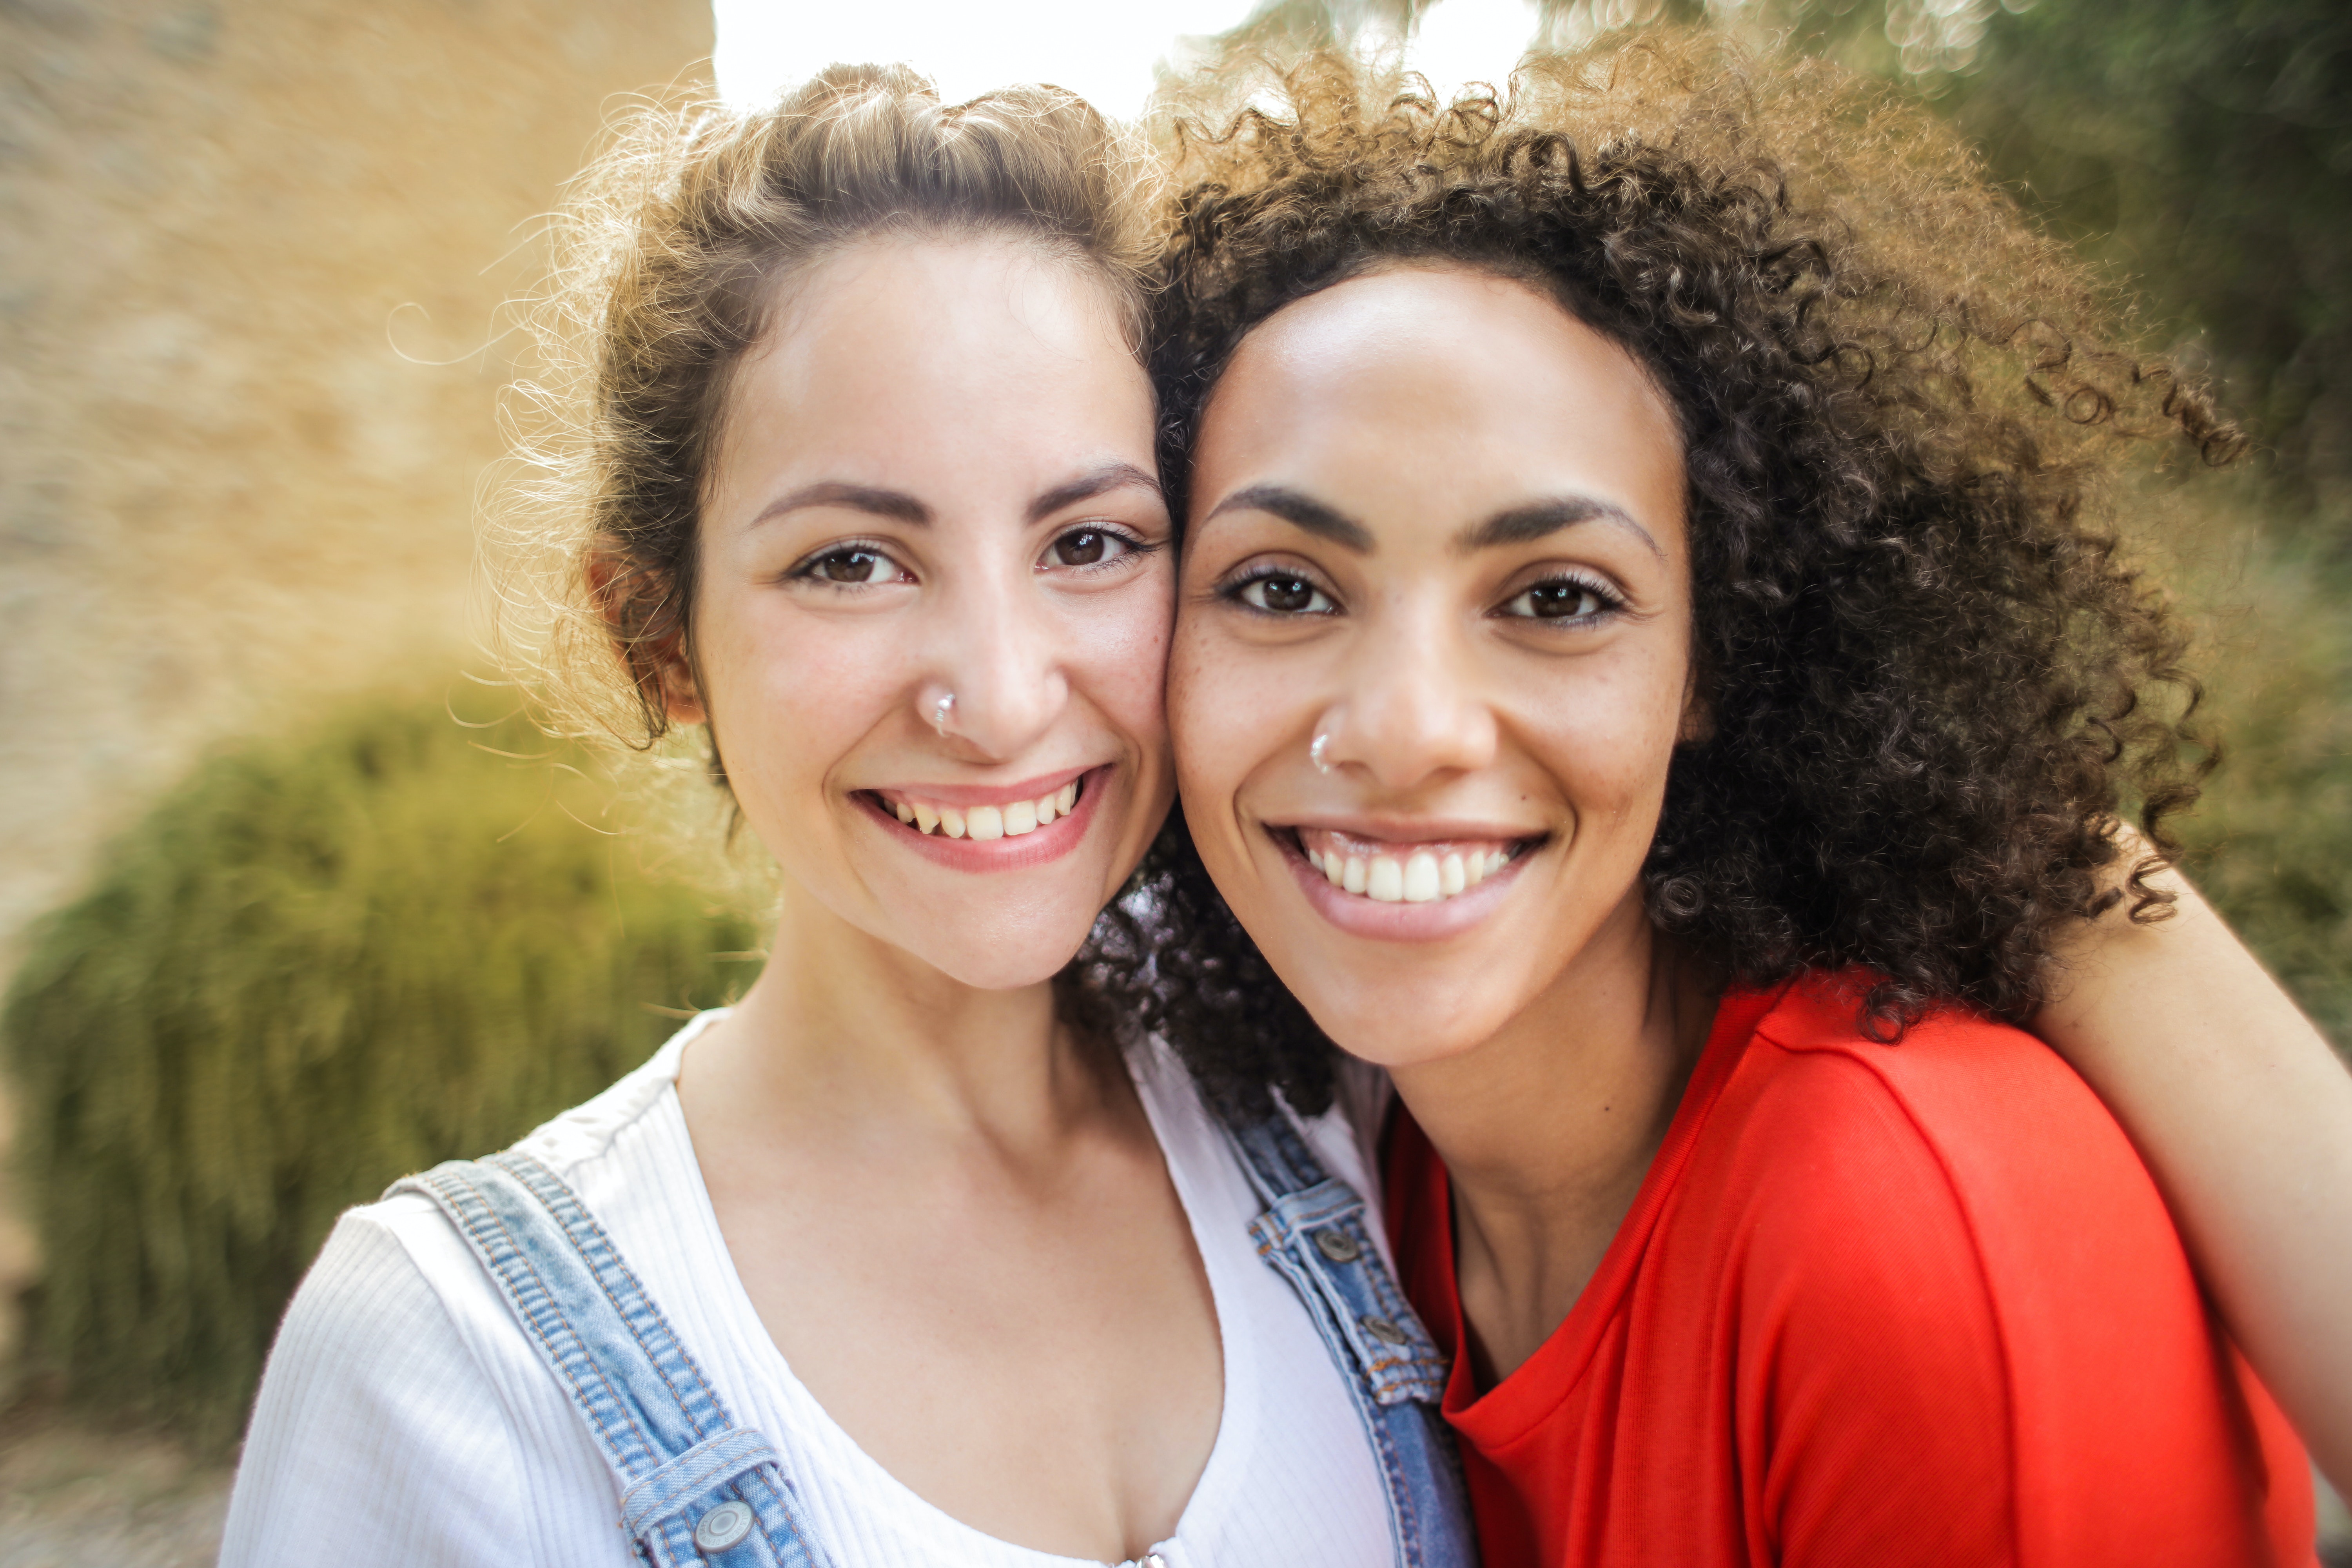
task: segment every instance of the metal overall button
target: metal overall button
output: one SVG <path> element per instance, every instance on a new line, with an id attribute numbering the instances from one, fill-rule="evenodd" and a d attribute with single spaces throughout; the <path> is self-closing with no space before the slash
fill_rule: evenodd
<path id="1" fill-rule="evenodd" d="M 755 1521 L 752 1510 L 741 1500 L 729 1500 L 720 1503 L 705 1513 L 695 1526 L 692 1538 L 697 1548 L 705 1552 L 723 1552 L 736 1545 L 751 1533 Z"/>
<path id="2" fill-rule="evenodd" d="M 1402 1346 L 1408 1342 L 1409 1337 L 1406 1331 L 1396 1322 L 1385 1317 L 1366 1313 L 1359 1319 L 1360 1324 L 1374 1337 L 1392 1346 Z"/>
<path id="3" fill-rule="evenodd" d="M 1361 1256 L 1362 1247 L 1351 1236 L 1337 1228 L 1324 1228 L 1314 1232 L 1314 1239 L 1318 1250 L 1330 1261 L 1339 1264 L 1352 1263 Z"/>

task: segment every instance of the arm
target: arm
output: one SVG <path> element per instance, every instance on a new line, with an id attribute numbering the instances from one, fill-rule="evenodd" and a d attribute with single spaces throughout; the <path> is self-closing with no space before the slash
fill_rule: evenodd
<path id="1" fill-rule="evenodd" d="M 2113 911 L 2084 931 L 2033 1029 L 2082 1074 L 2126 1129 L 2162 1189 L 2200 1276 L 2252 1364 L 2302 1433 L 2320 1468 L 2339 1489 L 2352 1488 L 2352 1077 L 2316 1030 L 2191 887 L 2170 871 L 2157 880 L 2179 893 L 2174 918 L 2143 927 Z"/>

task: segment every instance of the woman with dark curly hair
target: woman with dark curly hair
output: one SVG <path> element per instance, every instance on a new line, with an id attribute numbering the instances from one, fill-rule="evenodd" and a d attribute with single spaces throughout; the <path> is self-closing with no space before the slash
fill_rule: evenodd
<path id="1" fill-rule="evenodd" d="M 1170 696 L 1184 824 L 1146 866 L 1156 956 L 1144 1006 L 1230 1103 L 1328 1103 L 1336 1043 L 1394 1077 L 1389 1197 L 1402 1273 L 1453 1368 L 1442 1407 L 1461 1438 L 1487 1563 L 2307 1563 L 2313 1519 L 2303 1450 L 2210 1314 L 2155 1184 L 2109 1112 L 2022 1031 L 2076 933 L 2113 907 L 2145 923 L 2168 911 L 2171 828 L 2207 767 L 2176 622 L 2106 531 L 2128 450 L 2164 439 L 2219 461 L 2238 441 L 2195 389 L 2104 345 L 2099 311 L 2075 271 L 1922 124 L 1822 68 L 1749 69 L 1697 44 L 1655 44 L 1524 69 L 1507 103 L 1475 98 L 1442 111 L 1344 61 L 1310 63 L 1214 133 L 1191 132 L 1159 353 L 1167 472 L 1190 474 Z"/>

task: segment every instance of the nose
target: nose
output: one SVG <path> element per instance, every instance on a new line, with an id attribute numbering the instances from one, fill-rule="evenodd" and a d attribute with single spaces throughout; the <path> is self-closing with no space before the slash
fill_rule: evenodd
<path id="1" fill-rule="evenodd" d="M 1328 770 L 1358 769 L 1387 794 L 1403 795 L 1453 774 L 1491 766 L 1497 749 L 1497 728 L 1493 711 L 1478 689 L 1475 664 L 1441 611 L 1371 626 L 1351 644 L 1337 698 L 1319 715 L 1320 764 Z"/>
<path id="2" fill-rule="evenodd" d="M 924 664 L 929 677 L 917 698 L 921 716 L 968 760 L 992 763 L 1015 760 L 1045 736 L 1068 704 L 1069 690 L 1063 633 L 1024 572 L 1015 571 L 963 575 L 942 594 L 927 631 Z M 939 699 L 950 694 L 953 701 L 942 707 Z"/>

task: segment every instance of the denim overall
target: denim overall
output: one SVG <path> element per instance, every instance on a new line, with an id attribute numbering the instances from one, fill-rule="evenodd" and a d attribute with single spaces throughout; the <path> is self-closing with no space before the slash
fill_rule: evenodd
<path id="1" fill-rule="evenodd" d="M 534 1157 L 511 1150 L 478 1162 L 450 1162 L 395 1184 L 385 1194 L 415 1191 L 436 1202 L 467 1241 L 604 1450 L 620 1498 L 619 1526 L 642 1561 L 661 1568 L 834 1568 L 811 1531 L 775 1448 L 760 1433 L 740 1426 L 605 1233 L 568 1185 Z M 1279 1119 L 1230 1135 L 1267 1211 L 1250 1226 L 1262 1255 L 1298 1291 L 1349 1383 L 1384 1474 L 1400 1568 L 1468 1568 L 1476 1559 L 1456 1457 L 1435 1408 L 1447 1369 L 1370 1244 L 1361 1196 L 1325 1173 L 1290 1125 Z"/>

